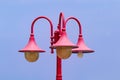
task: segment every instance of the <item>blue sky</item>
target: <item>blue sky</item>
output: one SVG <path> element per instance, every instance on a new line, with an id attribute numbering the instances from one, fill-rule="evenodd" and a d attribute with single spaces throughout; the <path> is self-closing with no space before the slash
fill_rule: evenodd
<path id="1" fill-rule="evenodd" d="M 56 54 L 50 54 L 50 48 L 49 50 L 50 43 L 49 36 L 49 25 L 45 20 L 41 20 L 36 23 L 35 28 L 35 34 L 36 40 L 38 44 L 41 48 L 46 50 L 46 53 L 40 54 L 40 57 L 38 61 L 34 63 L 30 63 L 25 60 L 23 54 L 18 52 L 18 50 L 24 47 L 27 43 L 29 37 L 30 29 L 31 22 L 37 17 L 43 15 L 48 17 L 52 20 L 55 30 L 58 22 L 59 12 L 63 12 L 66 18 L 70 16 L 73 16 L 79 19 L 82 25 L 83 33 L 84 38 L 85 42 L 88 46 L 96 51 L 92 54 L 85 54 L 83 58 L 79 59 L 76 55 L 73 54 L 69 59 L 63 61 L 63 80 L 119 80 L 120 78 L 119 73 L 120 75 L 120 56 L 119 51 L 120 31 L 120 0 L 53 0 L 9 0 L 11 1 L 5 0 L 0 0 L 0 46 L 1 50 L 0 57 L 0 80 L 41 80 L 39 79 L 46 80 L 55 80 L 56 62 Z M 77 25 L 74 21 L 70 21 L 67 25 L 67 29 L 68 35 L 70 39 L 73 43 L 77 43 L 78 33 L 78 29 Z M 46 35 L 41 35 L 44 34 Z"/>

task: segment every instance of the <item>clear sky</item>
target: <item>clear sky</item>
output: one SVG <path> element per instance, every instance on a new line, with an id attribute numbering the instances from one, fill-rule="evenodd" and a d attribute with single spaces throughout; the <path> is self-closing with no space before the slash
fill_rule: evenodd
<path id="1" fill-rule="evenodd" d="M 83 35 L 85 42 L 88 46 L 96 51 L 92 54 L 85 54 L 83 58 L 81 59 L 78 58 L 77 55 L 73 54 L 69 59 L 63 61 L 63 80 L 120 80 L 120 45 L 120 0 L 0 0 L 0 55 L 0 80 L 55 80 L 56 68 L 56 54 L 50 54 L 50 48 L 49 50 L 50 43 L 49 36 L 49 25 L 45 20 L 41 20 L 36 23 L 35 28 L 35 34 L 36 40 L 38 44 L 41 48 L 46 50 L 46 52 L 41 54 L 40 53 L 40 57 L 38 61 L 34 63 L 30 63 L 25 60 L 24 55 L 24 54 L 18 52 L 18 50 L 24 47 L 27 43 L 29 37 L 30 29 L 31 22 L 37 17 L 43 15 L 48 17 L 52 20 L 55 30 L 58 22 L 58 17 L 60 12 L 63 12 L 66 18 L 70 16 L 73 16 L 79 19 L 82 25 L 83 33 Z M 77 43 L 78 33 L 78 29 L 77 25 L 74 21 L 70 21 L 67 25 L 67 29 L 68 35 L 70 39 L 73 43 Z"/>

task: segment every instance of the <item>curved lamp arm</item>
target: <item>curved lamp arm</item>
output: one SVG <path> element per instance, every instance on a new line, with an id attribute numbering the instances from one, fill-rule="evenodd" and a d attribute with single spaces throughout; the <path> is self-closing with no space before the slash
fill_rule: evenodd
<path id="1" fill-rule="evenodd" d="M 67 22 L 72 19 L 76 21 L 78 23 L 79 29 L 79 36 L 82 36 L 82 27 L 79 20 L 78 19 L 73 17 L 69 17 L 66 21 L 65 24 L 65 26 Z"/>
<path id="2" fill-rule="evenodd" d="M 61 34 L 61 28 L 64 27 L 65 27 L 65 21 L 64 14 L 61 12 L 59 16 L 58 28 Z"/>
<path id="3" fill-rule="evenodd" d="M 37 17 L 36 20 L 35 18 L 31 25 L 31 35 L 34 35 L 34 25 L 37 20 L 42 19 L 46 19 L 50 24 L 51 34 L 51 38 L 50 36 L 51 40 L 51 45 L 53 45 L 53 38 L 54 40 L 53 31 L 53 26 L 52 21 L 48 18 L 44 16 L 39 16 L 41 17 Z M 53 53 L 53 49 L 51 47 L 51 53 Z"/>

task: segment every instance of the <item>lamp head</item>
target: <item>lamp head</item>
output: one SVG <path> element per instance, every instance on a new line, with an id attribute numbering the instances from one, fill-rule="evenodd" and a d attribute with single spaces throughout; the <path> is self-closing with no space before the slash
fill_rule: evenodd
<path id="1" fill-rule="evenodd" d="M 56 50 L 57 54 L 58 57 L 62 59 L 66 59 L 70 57 L 72 52 L 73 47 L 74 48 L 77 48 L 78 46 L 74 44 L 69 40 L 65 31 L 62 31 L 62 33 L 59 40 L 54 44 L 50 47 L 57 49 Z"/>
<path id="2" fill-rule="evenodd" d="M 91 53 L 95 51 L 87 47 L 85 43 L 84 44 L 84 40 L 81 35 L 78 39 L 78 40 L 77 44 L 78 48 L 72 49 L 72 53 L 77 53 L 79 57 L 80 55 L 83 56 L 83 53 Z"/>
<path id="3" fill-rule="evenodd" d="M 45 51 L 38 47 L 35 41 L 33 33 L 32 35 L 31 33 L 28 44 L 25 46 L 26 47 L 18 51 L 20 52 L 24 52 L 25 53 L 25 57 L 27 61 L 32 62 L 34 62 L 38 59 L 40 51 L 41 52 L 45 52 Z"/>

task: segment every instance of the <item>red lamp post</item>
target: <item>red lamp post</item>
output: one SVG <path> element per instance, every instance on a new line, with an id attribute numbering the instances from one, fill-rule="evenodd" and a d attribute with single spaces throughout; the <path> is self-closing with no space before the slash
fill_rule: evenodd
<path id="1" fill-rule="evenodd" d="M 24 52 L 25 53 L 25 57 L 27 61 L 31 62 L 35 62 L 39 57 L 39 53 L 45 52 L 45 51 L 38 47 L 35 40 L 34 35 L 34 25 L 37 20 L 41 19 L 45 19 L 50 23 L 51 35 L 50 40 L 51 38 L 51 44 L 50 49 L 51 47 L 51 53 L 54 53 L 53 49 L 56 49 L 57 56 L 56 59 L 57 59 L 56 64 L 57 68 L 56 66 L 56 80 L 62 80 L 62 60 L 60 59 L 66 59 L 70 57 L 73 51 L 73 53 L 78 53 L 78 54 L 80 57 L 82 53 L 88 53 L 95 52 L 86 46 L 82 37 L 82 32 L 81 25 L 78 19 L 74 18 L 75 17 L 70 17 L 65 20 L 64 17 L 63 13 L 60 13 L 59 18 L 58 26 L 56 32 L 55 30 L 53 34 L 53 26 L 52 21 L 48 18 L 44 16 L 37 17 L 32 23 L 31 26 L 31 32 L 28 44 L 22 49 L 18 51 L 20 52 Z M 75 20 L 78 24 L 79 28 L 79 32 L 80 32 L 78 40 L 77 45 L 74 44 L 68 39 L 66 31 L 66 23 L 71 19 Z"/>

